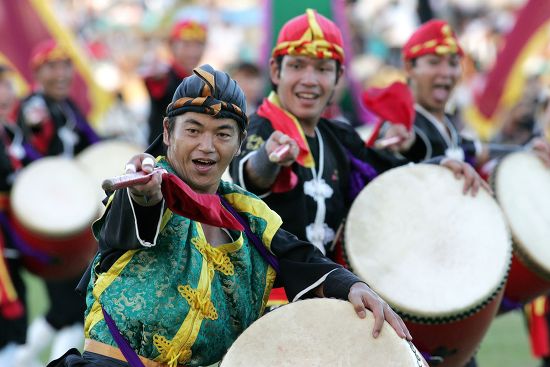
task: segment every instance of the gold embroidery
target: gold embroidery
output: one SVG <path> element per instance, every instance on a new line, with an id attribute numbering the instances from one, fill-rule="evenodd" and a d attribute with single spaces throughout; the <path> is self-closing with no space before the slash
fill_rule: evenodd
<path id="1" fill-rule="evenodd" d="M 259 149 L 262 145 L 264 143 L 264 139 L 260 136 L 254 134 L 250 136 L 248 136 L 246 148 L 248 150 L 255 151 Z"/>
<path id="2" fill-rule="evenodd" d="M 191 308 L 201 313 L 202 317 L 207 318 L 211 320 L 215 320 L 218 318 L 218 314 L 212 302 L 209 298 L 202 297 L 200 293 L 196 290 L 192 289 L 189 285 L 181 286 L 178 286 L 178 290 L 182 296 L 186 299 L 189 304 Z"/>
<path id="3" fill-rule="evenodd" d="M 182 324 L 171 341 L 167 340 L 166 337 L 156 334 L 153 336 L 153 343 L 159 352 L 159 356 L 155 360 L 162 363 L 167 363 L 170 367 L 187 363 L 191 357 L 192 353 L 191 348 L 198 336 L 202 322 L 205 318 L 202 311 L 201 305 L 197 303 L 197 309 L 191 306 Z M 203 258 L 200 275 L 197 287 L 192 291 L 196 292 L 197 298 L 201 300 L 204 306 L 204 310 L 215 312 L 217 318 L 217 312 L 212 305 L 212 310 L 207 306 L 205 300 L 209 300 L 211 296 L 211 283 L 214 276 L 214 267 Z M 208 315 L 213 316 L 213 313 Z"/>
<path id="4" fill-rule="evenodd" d="M 165 338 L 164 336 L 154 335 L 153 338 L 153 343 L 157 349 L 166 359 L 169 367 L 176 366 L 180 363 L 190 360 L 192 352 L 189 346 L 184 347 L 178 352 L 173 348 L 173 343 Z"/>
<path id="5" fill-rule="evenodd" d="M 224 253 L 218 249 L 213 247 L 209 244 L 206 241 L 203 237 L 198 237 L 191 240 L 192 244 L 197 248 L 207 262 L 213 264 L 215 270 L 222 272 L 225 275 L 234 275 L 234 266 L 231 262 L 229 257 Z"/>

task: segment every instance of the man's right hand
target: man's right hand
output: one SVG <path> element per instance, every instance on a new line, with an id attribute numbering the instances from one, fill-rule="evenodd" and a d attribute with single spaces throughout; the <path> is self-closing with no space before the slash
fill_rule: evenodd
<path id="1" fill-rule="evenodd" d="M 390 124 L 389 128 L 384 132 L 383 140 L 393 138 L 397 138 L 395 143 L 387 145 L 386 148 L 395 153 L 400 152 L 406 152 L 411 148 L 414 143 L 416 139 L 416 135 L 413 130 L 409 131 L 404 125 L 400 124 Z"/>
<path id="2" fill-rule="evenodd" d="M 163 198 L 161 189 L 162 175 L 160 172 L 157 174 L 153 174 L 148 182 L 129 187 L 128 189 L 133 201 L 142 206 L 153 206 L 159 203 Z M 147 173 L 151 173 L 154 169 L 155 163 L 154 157 L 146 153 L 142 153 L 132 157 L 126 165 L 126 173 L 134 173 L 140 171 Z"/>
<path id="3" fill-rule="evenodd" d="M 295 140 L 286 135 L 279 131 L 274 131 L 265 143 L 264 147 L 266 151 L 268 157 L 270 157 L 270 161 L 277 164 L 281 166 L 289 166 L 293 164 L 296 160 L 299 154 L 299 149 L 298 145 Z M 286 144 L 290 148 L 278 156 L 276 155 L 271 155 L 278 149 Z"/>

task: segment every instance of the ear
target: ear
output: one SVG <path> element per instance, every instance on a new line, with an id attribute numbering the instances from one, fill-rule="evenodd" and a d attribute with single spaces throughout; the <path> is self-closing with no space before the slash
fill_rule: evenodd
<path id="1" fill-rule="evenodd" d="M 171 145 L 169 143 L 170 139 L 168 118 L 165 117 L 163 120 L 163 143 L 167 146 Z"/>
<path id="2" fill-rule="evenodd" d="M 235 157 L 239 155 L 241 153 L 241 149 L 243 144 L 246 139 L 247 135 L 247 131 L 244 131 L 242 134 L 240 143 L 239 144 L 238 148 L 235 154 L 234 155 Z"/>
<path id="3" fill-rule="evenodd" d="M 342 76 L 343 76 L 346 69 L 345 65 L 341 65 L 339 71 L 338 69 L 337 81 L 339 81 Z"/>
<path id="4" fill-rule="evenodd" d="M 404 60 L 403 65 L 404 65 L 404 69 L 407 75 L 407 77 L 411 77 L 410 76 L 414 71 L 414 66 L 412 60 Z"/>
<path id="5" fill-rule="evenodd" d="M 281 71 L 279 67 L 279 66 L 274 58 L 270 58 L 269 64 L 270 74 L 270 78 L 273 83 L 273 84 L 278 85 L 280 80 L 280 75 Z M 282 62 L 281 65 L 282 67 Z"/>

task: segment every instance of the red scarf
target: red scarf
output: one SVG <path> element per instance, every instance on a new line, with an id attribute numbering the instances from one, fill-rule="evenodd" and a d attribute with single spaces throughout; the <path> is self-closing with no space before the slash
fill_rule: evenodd
<path id="1" fill-rule="evenodd" d="M 275 92 L 271 92 L 268 98 L 264 99 L 256 112 L 259 116 L 269 120 L 274 129 L 283 133 L 296 141 L 299 148 L 299 153 L 296 162 L 301 166 L 310 168 L 315 166 L 315 162 L 305 137 L 302 127 L 296 117 L 283 109 L 280 105 L 279 98 Z M 290 167 L 282 167 L 280 172 L 276 180 L 271 189 L 274 193 L 290 191 L 297 185 L 298 179 L 296 175 Z"/>
<path id="2" fill-rule="evenodd" d="M 243 232 L 244 228 L 232 214 L 224 208 L 218 196 L 214 194 L 199 194 L 192 190 L 188 185 L 175 175 L 170 173 L 164 173 L 162 177 L 162 182 L 161 189 L 167 205 L 174 213 L 199 222 L 218 227 L 236 230 Z"/>

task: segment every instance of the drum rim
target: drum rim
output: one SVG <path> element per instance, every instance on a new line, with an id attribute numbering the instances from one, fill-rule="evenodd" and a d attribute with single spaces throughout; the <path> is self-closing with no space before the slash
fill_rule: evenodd
<path id="1" fill-rule="evenodd" d="M 506 263 L 501 280 L 488 295 L 473 305 L 464 309 L 451 313 L 441 313 L 437 315 L 429 315 L 420 312 L 416 314 L 407 311 L 391 302 L 390 298 L 381 293 L 374 288 L 395 311 L 406 321 L 410 321 L 415 323 L 432 325 L 435 324 L 441 324 L 460 321 L 470 317 L 480 311 L 493 301 L 504 289 L 507 282 L 512 262 L 513 248 L 510 244 L 511 240 L 511 231 L 503 213 L 502 213 L 509 246 L 508 247 L 506 257 Z M 350 271 L 353 271 L 353 266 L 347 253 L 346 246 L 342 245 L 342 252 Z M 438 167 L 433 165 L 420 163 L 414 166 L 421 166 Z M 381 176 L 393 170 L 390 170 L 379 176 Z M 498 201 L 494 203 L 498 206 Z M 346 237 L 344 232 L 344 241 Z M 499 210 L 501 210 L 499 205 Z"/>
<path id="2" fill-rule="evenodd" d="M 517 257 L 527 268 L 527 269 L 543 279 L 543 280 L 550 281 L 550 270 L 546 269 L 537 262 L 535 257 L 526 250 L 527 246 L 523 243 L 513 231 L 510 222 L 507 211 L 502 210 L 503 213 L 506 219 L 506 223 L 512 238 L 513 252 Z M 531 154 L 522 151 L 512 153 L 500 159 L 499 160 L 489 178 L 489 183 L 494 193 L 495 198 L 500 206 L 500 202 L 497 189 L 498 187 L 496 176 L 497 178 L 499 171 L 502 167 L 503 161 L 510 156 L 519 155 L 535 157 Z"/>

